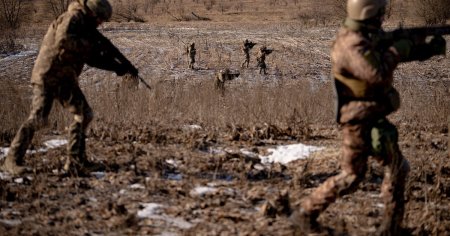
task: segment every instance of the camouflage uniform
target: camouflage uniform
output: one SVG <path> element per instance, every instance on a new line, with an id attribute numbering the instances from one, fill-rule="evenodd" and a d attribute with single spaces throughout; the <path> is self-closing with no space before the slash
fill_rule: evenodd
<path id="1" fill-rule="evenodd" d="M 251 42 L 246 39 L 243 44 L 241 49 L 245 56 L 245 59 L 241 66 L 242 67 L 244 67 L 245 64 L 247 69 L 249 64 L 250 58 L 250 51 L 253 47 L 256 44 L 252 42 Z"/>
<path id="2" fill-rule="evenodd" d="M 235 73 L 233 73 L 228 69 L 223 69 L 225 70 L 220 70 L 220 71 L 216 73 L 215 84 L 215 88 L 223 91 L 224 89 L 224 85 L 226 81 L 232 80 L 238 77 L 239 77 L 240 73 L 239 72 Z"/>
<path id="3" fill-rule="evenodd" d="M 191 43 L 193 44 L 189 44 L 191 45 L 187 47 L 187 53 L 189 57 L 189 65 L 188 65 L 190 69 L 194 69 L 195 58 L 196 54 L 195 43 Z"/>
<path id="4" fill-rule="evenodd" d="M 272 52 L 272 50 L 268 49 L 264 46 L 260 48 L 259 54 L 257 58 L 257 66 L 260 68 L 259 73 L 262 74 L 262 72 L 265 76 L 267 74 L 266 70 L 267 66 L 265 62 L 266 56 Z"/>
<path id="5" fill-rule="evenodd" d="M 340 196 L 353 192 L 364 177 L 367 167 L 367 160 L 369 156 L 374 156 L 386 166 L 385 175 L 381 188 L 383 200 L 386 205 L 386 217 L 396 225 L 400 225 L 403 216 L 405 180 L 409 171 L 409 165 L 407 160 L 403 158 L 397 143 L 398 139 L 397 129 L 385 117 L 399 108 L 399 97 L 397 92 L 392 86 L 394 69 L 401 60 L 395 48 L 391 47 L 383 51 L 376 49 L 372 40 L 367 33 L 363 33 L 357 24 L 347 21 L 343 28 L 339 31 L 331 51 L 332 70 L 335 80 L 337 92 L 340 100 L 338 122 L 342 125 L 343 139 L 341 162 L 341 173 L 327 180 L 302 202 L 302 211 L 314 219 Z"/>
<path id="6" fill-rule="evenodd" d="M 114 71 L 120 76 L 132 70 L 114 60 L 103 60 L 102 55 L 107 55 L 110 48 L 98 44 L 101 35 L 96 28 L 97 24 L 94 18 L 88 16 L 85 7 L 76 1 L 69 5 L 68 10 L 52 22 L 42 42 L 39 54 L 33 68 L 31 80 L 33 88 L 33 96 L 30 115 L 20 128 L 12 142 L 10 150 L 1 168 L 12 173 L 20 173 L 20 166 L 23 162 L 23 158 L 36 130 L 40 129 L 47 124 L 50 111 L 54 100 L 58 101 L 74 115 L 74 120 L 69 129 L 69 140 L 67 148 L 69 158 L 79 164 L 88 163 L 85 154 L 85 135 L 86 129 L 93 118 L 93 112 L 81 90 L 78 84 L 78 78 L 85 63 L 98 68 Z M 132 72 L 137 74 L 137 70 Z"/>

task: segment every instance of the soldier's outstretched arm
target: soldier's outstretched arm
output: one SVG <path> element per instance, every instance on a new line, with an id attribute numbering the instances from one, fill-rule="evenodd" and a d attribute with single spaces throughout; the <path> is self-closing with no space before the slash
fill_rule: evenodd
<path id="1" fill-rule="evenodd" d="M 116 72 L 117 75 L 121 76 L 127 73 L 136 76 L 138 75 L 138 71 L 132 64 L 111 42 L 111 41 L 104 36 L 97 30 L 92 32 L 92 40 L 94 44 L 93 50 L 91 54 L 91 58 L 87 62 L 88 65 L 102 69 Z"/>

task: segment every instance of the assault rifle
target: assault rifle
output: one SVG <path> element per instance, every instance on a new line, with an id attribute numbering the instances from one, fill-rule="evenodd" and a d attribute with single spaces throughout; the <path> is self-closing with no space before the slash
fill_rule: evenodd
<path id="1" fill-rule="evenodd" d="M 251 49 L 258 43 L 250 42 L 249 42 L 245 44 L 248 45 L 248 48 Z"/>
<path id="2" fill-rule="evenodd" d="M 381 36 L 379 40 L 378 45 L 382 47 L 388 47 L 392 45 L 396 41 L 403 39 L 411 39 L 420 38 L 424 39 L 428 36 L 445 35 L 450 35 L 450 25 L 444 25 L 442 26 L 431 26 L 423 27 L 403 28 L 401 27 L 392 31 L 385 32 L 381 33 Z"/>
<path id="3" fill-rule="evenodd" d="M 93 65 L 99 68 L 108 70 L 115 71 L 114 65 L 118 66 L 122 66 L 131 74 L 144 84 L 145 87 L 151 90 L 150 86 L 142 77 L 138 75 L 138 71 L 136 67 L 122 54 L 118 48 L 114 46 L 110 40 L 103 35 L 97 30 L 92 30 L 90 32 L 95 40 L 94 49 L 96 52 L 89 64 Z"/>
<path id="4" fill-rule="evenodd" d="M 267 55 L 271 54 L 274 50 L 275 49 L 266 49 L 265 48 L 264 53 Z"/>

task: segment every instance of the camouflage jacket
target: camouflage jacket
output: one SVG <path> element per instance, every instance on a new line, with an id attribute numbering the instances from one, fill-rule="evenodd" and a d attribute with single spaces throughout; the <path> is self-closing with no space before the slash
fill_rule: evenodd
<path id="1" fill-rule="evenodd" d="M 400 60 L 397 51 L 392 47 L 382 51 L 376 47 L 372 38 L 367 34 L 347 26 L 345 26 L 340 29 L 334 42 L 331 51 L 332 73 L 335 81 L 338 98 L 338 123 L 345 123 L 383 117 L 398 109 L 399 105 L 399 99 L 398 92 L 392 87 L 393 77 L 393 72 Z"/>
<path id="2" fill-rule="evenodd" d="M 62 83 L 78 83 L 77 79 L 80 74 L 85 63 L 103 69 L 114 71 L 123 70 L 123 66 L 112 60 L 102 60 L 101 56 L 108 48 L 98 46 L 99 40 L 99 36 L 103 37 L 100 32 L 96 29 L 96 24 L 86 14 L 82 5 L 78 2 L 74 2 L 69 5 L 68 10 L 52 22 L 42 42 L 39 54 L 36 60 L 32 73 L 31 83 L 42 85 L 59 85 Z"/>
<path id="3" fill-rule="evenodd" d="M 191 46 L 188 46 L 187 48 L 187 52 L 188 54 L 191 58 L 195 57 L 196 53 L 196 51 L 195 47 Z"/>

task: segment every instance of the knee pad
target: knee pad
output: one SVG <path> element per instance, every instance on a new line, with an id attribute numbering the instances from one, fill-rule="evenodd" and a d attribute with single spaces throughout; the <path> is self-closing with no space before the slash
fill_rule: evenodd
<path id="1" fill-rule="evenodd" d="M 372 128 L 371 133 L 371 137 L 372 151 L 374 155 L 379 156 L 390 156 L 397 150 L 393 150 L 393 146 L 397 145 L 398 139 L 398 132 L 395 126 L 387 121 L 386 119 L 381 119 L 383 120 L 378 121 L 376 125 Z"/>

